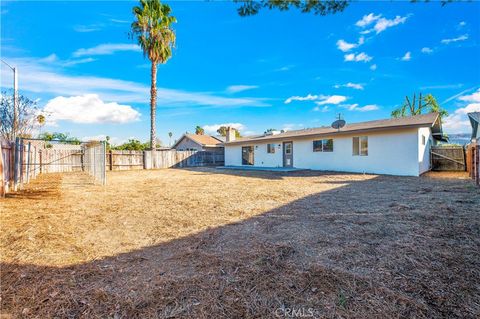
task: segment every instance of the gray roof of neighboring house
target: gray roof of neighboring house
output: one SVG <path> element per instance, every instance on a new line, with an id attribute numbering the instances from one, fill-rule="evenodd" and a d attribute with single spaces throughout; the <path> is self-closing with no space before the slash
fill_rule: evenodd
<path id="1" fill-rule="evenodd" d="M 471 112 L 473 113 L 468 113 L 468 114 L 472 128 L 472 139 L 475 138 L 480 138 L 480 112 Z"/>
<path id="2" fill-rule="evenodd" d="M 406 117 L 386 119 L 363 122 L 347 124 L 338 131 L 338 130 L 331 127 L 321 127 L 290 131 L 273 135 L 264 135 L 252 137 L 247 137 L 241 138 L 225 143 L 226 145 L 239 144 L 251 142 L 260 142 L 290 138 L 316 136 L 335 135 L 347 133 L 351 133 L 371 131 L 387 130 L 414 127 L 432 127 L 433 132 L 437 138 L 442 132 L 440 120 L 438 113 L 427 113 L 429 114 L 424 114 Z"/>

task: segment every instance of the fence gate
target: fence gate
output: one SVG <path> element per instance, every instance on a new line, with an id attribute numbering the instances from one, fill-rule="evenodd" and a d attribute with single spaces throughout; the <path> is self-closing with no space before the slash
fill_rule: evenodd
<path id="1" fill-rule="evenodd" d="M 431 147 L 431 166 L 432 170 L 443 171 L 465 171 L 466 169 L 465 151 L 463 147 L 459 146 L 457 147 L 453 146 L 445 147 L 439 146 Z"/>
<path id="2" fill-rule="evenodd" d="M 105 142 L 68 142 L 55 140 L 49 141 L 38 139 L 33 139 L 17 138 L 15 142 L 11 146 L 13 160 L 12 171 L 13 169 L 12 183 L 13 189 L 16 190 L 24 184 L 28 183 L 40 174 L 66 172 L 85 172 L 94 177 L 94 181 L 106 185 Z"/>

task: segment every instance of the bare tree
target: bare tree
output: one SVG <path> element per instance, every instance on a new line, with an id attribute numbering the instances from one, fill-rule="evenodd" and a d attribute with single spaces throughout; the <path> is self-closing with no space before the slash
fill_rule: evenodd
<path id="1" fill-rule="evenodd" d="M 38 124 L 37 117 L 39 109 L 34 101 L 25 96 L 20 94 L 18 98 L 17 136 L 20 137 L 31 137 L 32 132 Z M 13 139 L 13 133 L 14 105 L 13 94 L 2 90 L 0 97 L 0 138 L 11 140 Z"/>

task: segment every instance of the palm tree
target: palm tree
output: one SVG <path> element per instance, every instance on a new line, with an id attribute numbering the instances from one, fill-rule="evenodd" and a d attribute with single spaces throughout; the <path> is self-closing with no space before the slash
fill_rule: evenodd
<path id="1" fill-rule="evenodd" d="M 168 133 L 169 139 L 169 146 L 173 145 L 171 143 L 171 139 L 173 135 L 173 133 L 171 132 Z"/>
<path id="2" fill-rule="evenodd" d="M 200 126 L 196 126 L 195 129 L 195 134 L 198 135 L 204 135 L 204 129 Z"/>
<path id="3" fill-rule="evenodd" d="M 137 41 L 143 51 L 144 57 L 148 57 L 151 62 L 151 98 L 150 102 L 151 120 L 150 145 L 152 149 L 155 149 L 156 135 L 156 110 L 157 90 L 156 86 L 157 70 L 157 64 L 164 64 L 171 57 L 176 38 L 175 33 L 171 26 L 176 21 L 176 17 L 170 16 L 171 10 L 169 5 L 160 3 L 160 0 L 140 0 L 140 6 L 133 7 L 133 13 L 136 19 L 131 26 L 133 35 L 137 37 Z"/>
<path id="4" fill-rule="evenodd" d="M 433 95 L 429 94 L 422 98 L 422 93 L 419 94 L 418 103 L 417 102 L 415 93 L 414 92 L 412 102 L 406 95 L 404 104 L 399 108 L 392 111 L 391 116 L 395 118 L 403 117 L 412 115 L 417 115 L 421 114 L 425 110 L 429 113 L 438 112 L 442 118 L 448 115 L 448 112 L 440 106 Z"/>
<path id="5" fill-rule="evenodd" d="M 40 114 L 41 115 L 38 115 L 36 119 L 38 123 L 40 128 L 39 129 L 39 135 L 43 134 L 42 133 L 42 128 L 44 125 L 46 120 L 44 115 Z"/>

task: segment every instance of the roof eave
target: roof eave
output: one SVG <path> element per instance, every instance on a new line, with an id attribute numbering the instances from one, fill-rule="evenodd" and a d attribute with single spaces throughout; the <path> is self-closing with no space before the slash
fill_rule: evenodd
<path id="1" fill-rule="evenodd" d="M 355 130 L 341 131 L 325 133 L 318 133 L 308 134 L 293 136 L 276 136 L 267 138 L 259 139 L 253 139 L 236 141 L 226 142 L 222 144 L 227 146 L 232 145 L 246 144 L 250 143 L 274 141 L 289 139 L 303 138 L 314 137 L 319 137 L 337 135 L 343 135 L 359 133 L 363 132 L 384 131 L 393 130 L 401 128 L 410 129 L 408 128 L 428 127 L 432 128 L 436 121 L 438 116 L 433 123 L 423 123 L 407 125 L 400 125 L 392 126 L 377 128 L 359 129 Z"/>

